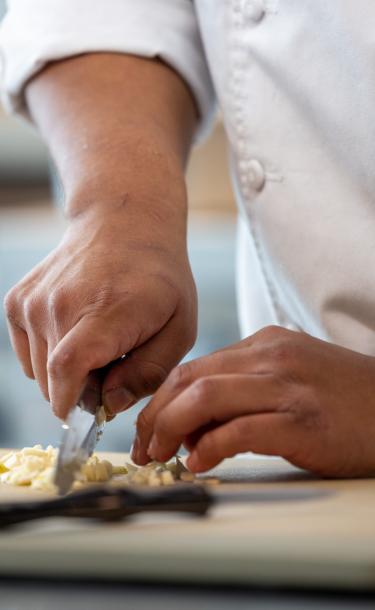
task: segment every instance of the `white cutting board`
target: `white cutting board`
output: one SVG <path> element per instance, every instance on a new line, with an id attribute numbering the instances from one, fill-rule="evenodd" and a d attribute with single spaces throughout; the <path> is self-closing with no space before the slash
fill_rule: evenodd
<path id="1" fill-rule="evenodd" d="M 279 459 L 248 458 L 227 460 L 214 472 L 228 489 L 261 489 L 279 486 L 286 488 L 303 487 L 332 490 L 332 495 L 318 499 L 269 503 L 223 505 L 214 509 L 206 519 L 181 516 L 140 516 L 121 524 L 99 525 L 77 521 L 53 520 L 31 524 L 0 534 L 0 575 L 50 576 L 66 578 L 93 578 L 214 584 L 219 583 L 357 588 L 375 588 L 375 480 L 321 481 Z M 41 495 L 37 492 L 0 486 L 0 501 Z M 104 454 L 115 463 L 123 464 L 127 457 L 123 454 Z"/>

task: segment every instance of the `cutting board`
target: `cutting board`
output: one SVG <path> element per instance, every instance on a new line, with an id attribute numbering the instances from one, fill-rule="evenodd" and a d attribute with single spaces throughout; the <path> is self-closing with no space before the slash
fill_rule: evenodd
<path id="1" fill-rule="evenodd" d="M 263 458 L 248 456 L 227 460 L 211 473 L 222 481 L 221 489 L 242 490 L 272 488 L 330 490 L 330 494 L 300 501 L 219 505 L 206 517 L 143 515 L 122 523 L 99 525 L 87 522 L 58 519 L 30 524 L 0 534 L 0 575 L 45 576 L 68 578 L 81 578 L 222 584 L 326 587 L 366 589 L 375 588 L 375 480 L 356 480 L 336 481 L 320 480 L 278 458 Z M 2 485 L 0 489 L 0 502 L 40 496 L 40 492 Z M 129 458 L 124 454 L 101 454 L 118 466 Z"/>

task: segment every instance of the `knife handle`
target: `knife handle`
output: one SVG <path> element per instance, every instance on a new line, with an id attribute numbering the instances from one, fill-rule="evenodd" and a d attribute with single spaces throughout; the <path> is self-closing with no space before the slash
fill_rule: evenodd
<path id="1" fill-rule="evenodd" d="M 84 512 L 90 511 L 92 517 L 107 520 L 122 519 L 135 514 L 147 512 L 176 512 L 202 516 L 206 514 L 214 502 L 214 498 L 203 486 L 190 484 L 178 484 L 170 487 L 154 488 L 115 488 L 105 487 L 78 492 L 65 498 L 71 502 L 70 509 L 70 516 L 77 516 Z"/>
<path id="2" fill-rule="evenodd" d="M 203 486 L 190 484 L 178 484 L 173 486 L 155 489 L 138 489 L 120 490 L 121 509 L 127 511 L 127 515 L 143 512 L 173 512 L 186 513 L 198 515 L 205 515 L 212 505 L 214 501 L 213 497 Z"/>
<path id="3" fill-rule="evenodd" d="M 155 489 L 96 487 L 72 493 L 60 498 L 50 500 L 16 503 L 0 504 L 0 529 L 12 526 L 27 521 L 52 517 L 90 518 L 105 521 L 121 520 L 132 515 L 145 512 L 174 512 L 202 516 L 206 514 L 214 502 L 214 498 L 203 486 L 190 484 L 178 484 L 174 486 Z"/>

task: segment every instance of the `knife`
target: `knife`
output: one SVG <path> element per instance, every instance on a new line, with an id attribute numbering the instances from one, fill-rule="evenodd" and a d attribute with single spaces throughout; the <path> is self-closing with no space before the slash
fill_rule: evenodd
<path id="1" fill-rule="evenodd" d="M 58 455 L 54 481 L 55 485 L 57 486 L 59 495 L 64 495 L 68 493 L 75 479 L 76 475 L 92 454 L 97 443 L 103 431 L 104 423 L 100 424 L 97 418 L 98 412 L 92 413 L 77 405 L 70 413 L 65 424 L 63 426 L 64 429 Z"/>
<path id="2" fill-rule="evenodd" d="M 102 391 L 102 382 L 110 369 L 126 357 L 125 355 L 104 367 L 90 372 L 80 399 L 78 405 L 71 410 L 66 421 L 63 425 L 63 432 L 58 455 L 54 481 L 60 496 L 68 493 L 75 479 L 81 468 L 92 454 L 96 445 L 103 433 L 105 422 L 104 418 L 100 416 L 102 401 L 101 397 Z"/>
<path id="3" fill-rule="evenodd" d="M 214 505 L 224 503 L 269 503 L 309 501 L 332 496 L 332 490 L 302 486 L 285 487 L 278 485 L 259 490 L 249 489 L 244 491 L 210 490 L 202 484 L 178 483 L 172 486 L 159 489 L 151 488 L 116 488 L 108 486 L 98 486 L 72 493 L 57 499 L 17 503 L 0 504 L 0 530 L 23 522 L 51 517 L 65 517 L 93 519 L 103 521 L 118 521 L 135 514 L 149 512 L 169 512 L 184 513 L 204 517 Z"/>

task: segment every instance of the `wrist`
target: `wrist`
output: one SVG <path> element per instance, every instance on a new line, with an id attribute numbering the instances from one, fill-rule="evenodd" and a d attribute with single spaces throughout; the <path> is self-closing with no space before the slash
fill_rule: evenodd
<path id="1" fill-rule="evenodd" d="M 178 227 L 181 223 L 186 227 L 187 205 L 186 186 L 183 171 L 177 159 L 168 151 L 149 142 L 145 145 L 123 146 L 107 146 L 105 150 L 100 149 L 97 154 L 88 156 L 78 164 L 79 171 L 68 172 L 68 178 L 63 179 L 65 198 L 65 213 L 70 224 L 79 218 L 116 218 L 120 222 L 130 222 L 141 218 L 143 223 L 148 217 L 153 224 L 160 225 L 171 224 Z"/>
<path id="2" fill-rule="evenodd" d="M 157 248 L 158 252 L 174 252 L 176 257 L 186 254 L 187 220 L 187 202 L 185 181 L 183 175 L 167 176 L 165 171 L 155 176 L 148 175 L 142 181 L 135 171 L 131 176 L 123 176 L 123 179 L 116 182 L 110 175 L 101 179 L 94 190 L 90 183 L 82 184 L 66 202 L 66 215 L 68 222 L 67 237 L 78 234 L 92 240 L 109 243 L 114 247 L 122 247 L 126 241 L 127 246 L 140 250 Z"/>

